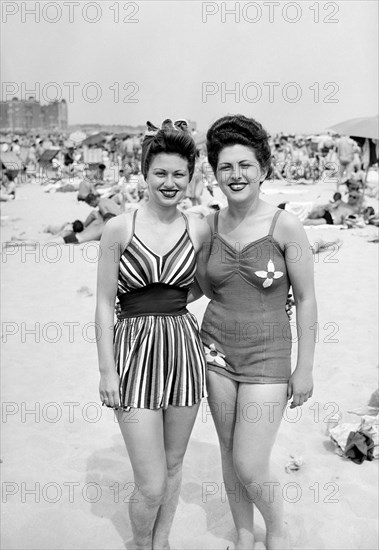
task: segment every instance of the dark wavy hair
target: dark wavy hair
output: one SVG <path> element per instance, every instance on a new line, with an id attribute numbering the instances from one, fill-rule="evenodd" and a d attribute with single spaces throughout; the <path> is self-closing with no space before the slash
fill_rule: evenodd
<path id="1" fill-rule="evenodd" d="M 216 176 L 219 154 L 225 147 L 239 144 L 248 147 L 253 150 L 262 171 L 267 171 L 265 180 L 270 177 L 272 173 L 271 156 L 271 149 L 269 143 L 269 136 L 260 123 L 254 119 L 239 115 L 228 115 L 221 118 L 214 122 L 207 132 L 207 143 L 208 161 L 211 166 L 214 173 Z"/>
<path id="2" fill-rule="evenodd" d="M 146 181 L 148 171 L 152 161 L 155 156 L 161 153 L 170 154 L 175 154 L 188 161 L 189 179 L 192 179 L 195 167 L 196 151 L 196 145 L 191 135 L 187 132 L 181 130 L 165 129 L 161 129 L 154 135 L 147 135 L 142 144 L 141 167 L 142 173 Z"/>

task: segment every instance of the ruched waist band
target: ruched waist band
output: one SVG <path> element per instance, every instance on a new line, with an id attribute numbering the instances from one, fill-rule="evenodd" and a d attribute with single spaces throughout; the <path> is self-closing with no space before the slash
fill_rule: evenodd
<path id="1" fill-rule="evenodd" d="M 119 317 L 123 319 L 125 318 L 146 315 L 184 315 L 189 311 L 186 309 L 188 289 L 162 283 L 152 283 L 140 289 L 137 289 L 119 296 L 121 311 Z"/>

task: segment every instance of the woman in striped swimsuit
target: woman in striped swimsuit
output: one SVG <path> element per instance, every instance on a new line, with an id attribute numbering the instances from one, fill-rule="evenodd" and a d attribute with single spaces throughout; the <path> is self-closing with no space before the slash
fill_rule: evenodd
<path id="1" fill-rule="evenodd" d="M 132 214 L 126 213 L 107 222 L 100 244 L 96 321 L 102 333 L 98 341 L 99 366 L 101 375 L 100 394 L 103 404 L 115 409 L 133 469 L 137 494 L 130 502 L 130 514 L 135 546 L 140 549 L 169 548 L 168 537 L 180 494 L 182 462 L 202 397 L 206 397 L 205 382 L 206 362 L 196 319 L 186 308 L 190 288 L 194 279 L 198 255 L 210 237 L 208 224 L 199 219 L 189 219 L 177 209 L 194 171 L 196 147 L 184 123 L 165 121 L 161 130 L 153 129 L 143 142 L 141 166 L 149 191 L 149 201 Z M 121 308 L 118 320 L 113 330 L 114 310 L 116 296 Z"/>

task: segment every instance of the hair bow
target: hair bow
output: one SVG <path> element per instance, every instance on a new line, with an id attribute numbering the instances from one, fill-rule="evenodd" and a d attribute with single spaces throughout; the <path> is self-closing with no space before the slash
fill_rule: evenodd
<path id="1" fill-rule="evenodd" d="M 181 131 L 186 133 L 190 133 L 188 124 L 187 120 L 183 119 L 179 119 L 174 122 L 173 123 L 172 119 L 166 118 L 162 123 L 160 128 L 159 128 L 149 121 L 146 122 L 147 129 L 144 136 L 142 146 L 141 163 L 141 167 L 142 173 L 146 180 L 146 175 L 147 171 L 146 166 L 146 160 L 151 145 L 154 141 L 156 134 L 161 130 L 170 130 Z"/>
<path id="2" fill-rule="evenodd" d="M 189 132 L 188 122 L 184 119 L 179 119 L 174 122 L 170 118 L 166 118 L 162 123 L 160 128 L 159 128 L 149 121 L 146 122 L 147 129 L 145 133 L 145 137 L 152 136 L 156 135 L 159 130 L 174 130 L 186 132 Z"/>

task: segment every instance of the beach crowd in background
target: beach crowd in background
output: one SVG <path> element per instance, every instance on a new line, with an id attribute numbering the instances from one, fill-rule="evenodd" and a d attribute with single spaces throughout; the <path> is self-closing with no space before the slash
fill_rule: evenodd
<path id="1" fill-rule="evenodd" d="M 109 217 L 136 208 L 148 199 L 147 187 L 141 172 L 141 149 L 143 133 L 133 134 L 123 132 L 112 134 L 101 132 L 87 136 L 83 131 L 78 130 L 70 135 L 59 133 L 43 135 L 31 132 L 20 134 L 0 134 L 1 176 L 1 202 L 17 199 L 17 188 L 24 183 L 42 184 L 46 193 L 67 192 L 76 192 L 78 199 L 86 202 L 94 209 L 88 218 L 72 229 L 71 223 L 69 233 L 81 233 L 94 221 L 100 222 L 97 230 L 83 233 L 83 239 L 63 242 L 81 242 L 89 240 L 97 240 L 101 237 L 102 227 Z M 366 224 L 378 225 L 378 214 L 377 209 L 367 205 L 367 198 L 376 199 L 378 195 L 378 140 L 349 137 L 330 132 L 323 135 L 286 135 L 281 133 L 271 137 L 273 175 L 268 184 L 276 180 L 289 185 L 314 185 L 323 181 L 334 182 L 336 192 L 328 204 L 316 205 L 305 203 L 283 203 L 279 206 L 297 215 L 305 225 L 345 224 L 349 227 L 362 227 Z M 205 134 L 194 131 L 193 137 L 197 145 L 197 159 L 195 172 L 180 207 L 202 217 L 223 206 L 219 196 L 214 193 L 217 183 L 207 159 Z M 59 227 L 52 230 L 53 235 L 63 230 Z"/>

